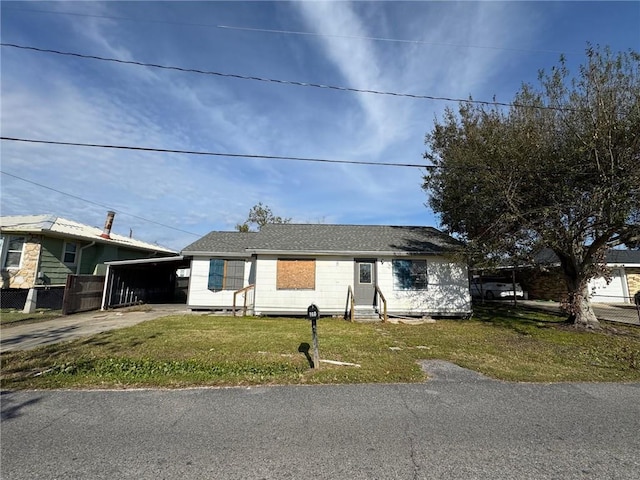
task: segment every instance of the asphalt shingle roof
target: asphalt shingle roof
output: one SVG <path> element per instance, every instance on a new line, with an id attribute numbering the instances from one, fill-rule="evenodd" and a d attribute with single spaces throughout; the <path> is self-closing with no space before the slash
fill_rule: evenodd
<path id="1" fill-rule="evenodd" d="M 606 254 L 606 263 L 614 265 L 619 265 L 640 264 L 640 250 L 631 250 L 609 249 Z M 553 251 L 549 249 L 543 249 L 535 258 L 536 262 L 542 264 L 555 264 L 559 263 L 559 259 Z"/>
<path id="2" fill-rule="evenodd" d="M 237 232 L 212 232 L 182 250 L 182 254 L 199 253 L 250 253 L 255 252 L 330 253 L 360 252 L 402 254 L 434 254 L 449 251 L 460 246 L 460 243 L 444 233 L 431 227 L 358 225 L 302 224 L 269 224 L 262 227 L 261 231 L 245 233 Z"/>
<path id="3" fill-rule="evenodd" d="M 258 232 L 241 232 L 213 231 L 189 245 L 182 250 L 182 254 L 207 253 L 244 254 L 248 255 L 247 250 L 250 244 L 250 239 L 255 236 Z"/>
<path id="4" fill-rule="evenodd" d="M 622 250 L 612 249 L 607 252 L 606 258 L 608 263 L 613 264 L 640 264 L 640 250 Z"/>

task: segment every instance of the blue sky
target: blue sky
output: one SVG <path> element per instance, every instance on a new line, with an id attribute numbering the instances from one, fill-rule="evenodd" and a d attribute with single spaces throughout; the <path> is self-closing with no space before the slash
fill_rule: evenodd
<path id="1" fill-rule="evenodd" d="M 523 82 L 536 82 L 538 69 L 550 69 L 564 52 L 573 68 L 583 62 L 586 43 L 609 45 L 614 51 L 640 49 L 640 2 L 63 2 L 1 2 L 2 43 L 214 72 L 428 96 L 510 102 Z M 447 106 L 456 108 L 455 102 L 366 94 L 182 72 L 56 55 L 3 46 L 1 52 L 1 136 L 64 142 L 139 146 L 165 149 L 409 164 L 423 164 L 424 137 Z M 113 231 L 126 235 L 132 229 L 136 238 L 179 250 L 211 230 L 232 230 L 258 201 L 270 206 L 276 214 L 301 222 L 438 226 L 438 219 L 425 205 L 427 198 L 421 188 L 422 172 L 419 168 L 336 164 L 146 152 L 1 141 L 1 211 L 2 215 L 53 214 L 102 228 L 108 207 L 117 212 Z M 16 176 L 80 198 L 75 198 L 20 180 Z"/>

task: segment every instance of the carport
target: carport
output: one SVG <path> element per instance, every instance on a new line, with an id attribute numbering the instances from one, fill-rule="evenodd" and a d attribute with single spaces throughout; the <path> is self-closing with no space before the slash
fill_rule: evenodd
<path id="1" fill-rule="evenodd" d="M 101 309 L 115 308 L 144 303 L 186 303 L 187 280 L 178 277 L 177 270 L 190 268 L 190 259 L 181 256 L 167 257 L 105 262 L 107 267 Z"/>

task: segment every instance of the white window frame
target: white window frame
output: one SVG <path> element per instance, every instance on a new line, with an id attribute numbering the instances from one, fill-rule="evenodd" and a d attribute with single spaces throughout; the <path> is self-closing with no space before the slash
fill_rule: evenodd
<path id="1" fill-rule="evenodd" d="M 64 241 L 62 255 L 62 261 L 65 265 L 70 267 L 78 265 L 77 264 L 78 258 L 79 246 L 77 242 L 70 242 Z M 67 253 L 73 253 L 74 257 L 73 262 L 69 262 L 65 261 Z M 72 245 L 76 246 L 74 252 L 67 252 L 67 246 Z"/>
<path id="2" fill-rule="evenodd" d="M 426 259 L 394 259 L 392 262 L 392 269 L 394 280 L 393 291 L 423 291 L 428 290 L 429 286 L 428 275 L 428 263 Z M 406 274 L 406 267 L 399 267 L 403 263 L 409 263 L 409 276 L 402 277 L 402 279 L 397 278 L 396 268 L 403 268 L 402 272 Z M 424 265 L 424 272 L 419 271 L 417 274 L 414 270 L 418 270 L 417 265 Z M 405 285 L 399 280 L 408 281 L 409 285 Z"/>
<path id="3" fill-rule="evenodd" d="M 2 270 L 17 270 L 21 269 L 23 263 L 25 246 L 27 242 L 26 236 L 22 235 L 9 235 L 3 237 L 2 246 L 2 253 L 1 251 L 2 259 Z M 16 252 L 19 250 L 10 250 L 9 245 L 12 240 L 22 238 L 22 247 L 20 251 L 20 258 L 17 266 L 8 266 L 6 265 L 8 257 L 10 252 Z"/>

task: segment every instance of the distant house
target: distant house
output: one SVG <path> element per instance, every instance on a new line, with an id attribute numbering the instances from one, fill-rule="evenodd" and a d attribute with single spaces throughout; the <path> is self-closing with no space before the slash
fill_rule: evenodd
<path id="1" fill-rule="evenodd" d="M 68 274 L 104 274 L 106 268 L 104 263 L 109 261 L 169 256 L 177 253 L 169 249 L 112 233 L 113 212 L 109 212 L 104 230 L 59 217 L 47 215 L 9 216 L 0 216 L 0 250 L 2 289 L 27 289 L 37 286 L 65 286 Z"/>
<path id="2" fill-rule="evenodd" d="M 606 262 L 611 271 L 609 279 L 598 277 L 591 279 L 588 284 L 588 290 L 591 302 L 602 303 L 632 303 L 634 295 L 640 291 L 640 250 L 633 250 L 611 249 L 606 252 Z M 529 298 L 559 301 L 566 295 L 567 290 L 559 268 L 559 260 L 551 250 L 544 250 L 535 258 L 538 264 L 546 267 L 545 271 L 527 271 L 522 278 L 523 287 L 528 290 Z"/>
<path id="3" fill-rule="evenodd" d="M 356 314 L 369 315 L 382 312 L 384 297 L 389 314 L 418 316 L 427 315 L 467 315 L 471 310 L 467 266 L 449 255 L 461 245 L 448 235 L 429 227 L 304 224 L 267 224 L 258 232 L 212 232 L 182 250 L 181 255 L 191 258 L 191 273 L 187 304 L 190 309 L 230 310 L 238 293 L 248 296 L 249 310 L 257 315 L 304 314 L 311 303 L 316 304 L 322 315 L 337 315 L 349 312 L 352 296 Z"/>

